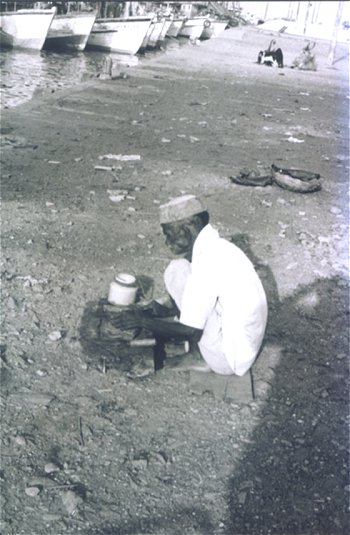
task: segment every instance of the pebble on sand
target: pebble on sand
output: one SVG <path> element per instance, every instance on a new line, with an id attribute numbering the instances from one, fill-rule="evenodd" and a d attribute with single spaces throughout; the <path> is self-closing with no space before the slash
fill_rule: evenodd
<path id="1" fill-rule="evenodd" d="M 54 342 L 60 340 L 62 337 L 62 335 L 60 331 L 58 330 L 54 331 L 52 331 L 48 336 L 49 340 Z"/>
<path id="2" fill-rule="evenodd" d="M 56 464 L 49 462 L 51 463 L 46 463 L 44 469 L 45 473 L 50 474 L 50 473 L 59 472 L 60 470 L 60 469 Z"/>
<path id="3" fill-rule="evenodd" d="M 74 493 L 74 492 L 70 490 L 65 492 L 64 492 L 61 497 L 63 505 L 68 513 L 70 515 L 74 514 L 76 511 L 78 507 L 82 502 L 83 501 L 81 497 Z"/>
<path id="4" fill-rule="evenodd" d="M 33 486 L 35 487 L 27 487 L 25 490 L 25 492 L 28 496 L 33 497 L 37 496 L 40 492 L 40 489 L 41 488 Z"/>

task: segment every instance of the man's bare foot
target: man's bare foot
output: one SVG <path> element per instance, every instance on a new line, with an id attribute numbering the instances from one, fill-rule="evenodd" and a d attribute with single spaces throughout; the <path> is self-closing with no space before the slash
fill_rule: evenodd
<path id="1" fill-rule="evenodd" d="M 200 361 L 194 356 L 190 353 L 186 353 L 182 355 L 178 355 L 165 360 L 165 369 L 169 369 L 180 372 L 193 370 L 203 372 L 210 372 L 211 370 L 207 364 L 201 359 Z"/>

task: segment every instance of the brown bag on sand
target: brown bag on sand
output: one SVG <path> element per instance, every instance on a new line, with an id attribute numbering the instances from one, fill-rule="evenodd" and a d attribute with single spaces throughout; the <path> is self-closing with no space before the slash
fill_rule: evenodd
<path id="1" fill-rule="evenodd" d="M 266 176 L 261 176 L 260 172 L 254 170 L 244 169 L 239 172 L 239 175 L 235 177 L 229 176 L 231 181 L 240 185 L 251 186 L 266 186 L 272 184 L 272 178 L 271 174 Z"/>
<path id="2" fill-rule="evenodd" d="M 303 170 L 280 168 L 273 164 L 272 164 L 271 168 L 273 172 L 273 181 L 279 186 L 290 191 L 303 193 L 319 191 L 321 188 L 320 174 Z"/>

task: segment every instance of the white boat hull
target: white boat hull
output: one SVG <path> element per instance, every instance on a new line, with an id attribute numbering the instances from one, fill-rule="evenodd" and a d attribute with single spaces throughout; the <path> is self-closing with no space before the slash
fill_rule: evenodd
<path id="1" fill-rule="evenodd" d="M 216 37 L 222 33 L 225 30 L 227 26 L 227 22 L 219 21 L 215 21 L 209 20 L 210 24 L 209 27 L 205 22 L 203 31 L 200 38 L 203 39 L 208 39 Z"/>
<path id="2" fill-rule="evenodd" d="M 141 46 L 144 38 L 151 22 L 151 18 L 130 18 L 126 19 L 96 19 L 87 42 L 87 47 L 91 48 L 119 53 L 133 55 L 137 53 Z"/>
<path id="3" fill-rule="evenodd" d="M 56 12 L 56 8 L 45 10 L 37 10 L 31 9 L 25 10 L 21 10 L 14 12 L 5 12 L 0 15 L 0 41 L 2 47 L 40 50 L 42 49 L 52 21 Z"/>
<path id="4" fill-rule="evenodd" d="M 167 35 L 169 37 L 177 37 L 183 25 L 184 21 L 184 19 L 175 19 L 177 20 L 173 20 L 168 30 Z"/>
<path id="5" fill-rule="evenodd" d="M 178 35 L 181 36 L 188 37 L 191 39 L 199 39 L 203 31 L 204 27 L 204 20 L 206 20 L 202 18 L 198 19 L 195 18 L 191 19 L 187 19 L 180 30 Z"/>
<path id="6" fill-rule="evenodd" d="M 160 36 L 157 42 L 161 44 L 164 41 L 170 27 L 172 23 L 172 20 L 168 19 L 166 19 L 163 26 Z"/>
<path id="7" fill-rule="evenodd" d="M 149 37 L 147 44 L 148 47 L 152 47 L 153 48 L 157 46 L 157 42 L 158 42 L 165 23 L 165 19 L 161 19 L 160 21 L 156 21 L 156 22 L 153 27 L 153 29 Z"/>
<path id="8" fill-rule="evenodd" d="M 141 46 L 142 49 L 147 47 L 151 33 L 153 32 L 154 25 L 156 24 L 157 20 L 158 19 L 152 19 L 149 27 L 145 35 L 142 43 Z"/>
<path id="9" fill-rule="evenodd" d="M 97 12 L 85 12 L 76 13 L 72 12 L 65 15 L 56 15 L 53 20 L 50 27 L 45 41 L 44 48 L 53 49 L 63 49 L 81 51 L 85 49 L 89 36 L 96 18 Z"/>

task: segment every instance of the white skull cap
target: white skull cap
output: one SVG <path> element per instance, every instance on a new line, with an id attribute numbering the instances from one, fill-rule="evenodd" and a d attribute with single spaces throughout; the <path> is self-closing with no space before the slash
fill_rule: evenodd
<path id="1" fill-rule="evenodd" d="M 180 220 L 185 219 L 200 213 L 206 210 L 198 199 L 194 195 L 188 194 L 173 199 L 167 203 L 160 206 L 160 223 L 163 224 L 175 222 Z"/>

